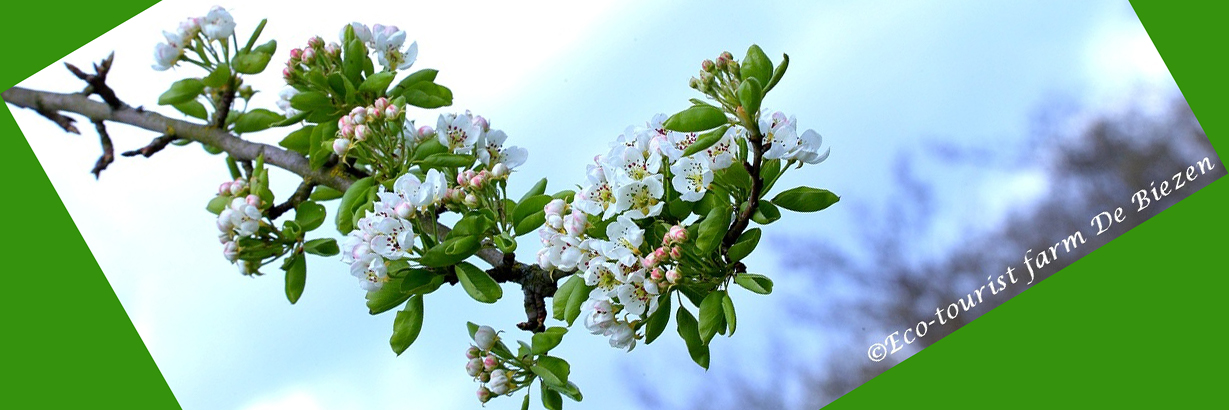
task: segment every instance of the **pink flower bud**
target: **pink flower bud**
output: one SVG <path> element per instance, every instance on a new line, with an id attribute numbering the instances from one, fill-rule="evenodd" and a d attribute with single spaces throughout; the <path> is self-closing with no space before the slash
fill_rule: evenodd
<path id="1" fill-rule="evenodd" d="M 397 118 L 400 114 L 400 108 L 395 105 L 389 105 L 388 107 L 384 108 L 383 112 L 385 117 L 391 119 Z"/>
<path id="2" fill-rule="evenodd" d="M 497 163 L 492 167 L 491 174 L 497 179 L 503 179 L 510 173 L 506 165 L 502 163 Z"/>
<path id="3" fill-rule="evenodd" d="M 257 195 L 249 194 L 245 199 L 247 204 L 254 206 L 259 207 L 262 201 L 261 200 Z"/>
<path id="4" fill-rule="evenodd" d="M 481 188 L 484 182 L 484 180 L 481 176 L 477 175 L 474 176 L 474 177 L 470 179 L 469 184 L 477 188 Z"/>
<path id="5" fill-rule="evenodd" d="M 373 106 L 376 110 L 380 111 L 384 111 L 384 109 L 390 106 L 388 99 L 384 97 L 380 97 L 374 101 Z"/>
<path id="6" fill-rule="evenodd" d="M 373 105 L 373 107 L 366 107 L 366 117 L 373 120 L 378 119 L 382 116 L 383 110 L 376 109 Z"/>
<path id="7" fill-rule="evenodd" d="M 334 43 L 330 43 L 325 46 L 324 50 L 326 54 L 332 56 L 336 56 L 340 55 L 340 45 Z"/>
<path id="8" fill-rule="evenodd" d="M 403 202 L 397 205 L 394 210 L 398 216 L 404 219 L 408 219 L 414 214 L 414 209 L 409 203 Z"/>
<path id="9" fill-rule="evenodd" d="M 436 136 L 436 131 L 432 127 L 428 126 L 423 126 L 418 129 L 418 135 L 423 138 L 428 138 Z"/>
<path id="10" fill-rule="evenodd" d="M 479 349 L 475 346 L 471 346 L 467 349 L 466 354 L 467 359 L 473 359 L 478 357 L 481 353 Z"/>
<path id="11" fill-rule="evenodd" d="M 219 195 L 226 195 L 230 193 L 230 188 L 231 184 L 230 180 L 219 185 L 218 191 Z"/>
<path id="12" fill-rule="evenodd" d="M 347 124 L 345 126 L 340 128 L 339 133 L 340 137 L 346 139 L 350 139 L 354 138 L 354 132 L 355 130 L 353 125 Z"/>
<path id="13" fill-rule="evenodd" d="M 687 230 L 680 225 L 673 225 L 669 230 L 666 236 L 671 242 L 676 243 L 681 243 L 686 241 L 687 237 Z"/>
<path id="14" fill-rule="evenodd" d="M 456 179 L 457 185 L 461 187 L 465 187 L 468 185 L 469 179 L 465 177 L 464 172 L 458 174 Z"/>
<path id="15" fill-rule="evenodd" d="M 658 261 L 656 254 L 650 254 L 644 258 L 643 257 L 642 264 L 646 267 L 654 267 L 657 265 Z"/>
<path id="16" fill-rule="evenodd" d="M 554 199 L 544 206 L 544 210 L 547 215 L 561 215 L 565 208 L 566 204 L 562 199 Z"/>
<path id="17" fill-rule="evenodd" d="M 484 369 L 489 372 L 495 369 L 500 363 L 498 359 L 494 355 L 488 354 L 483 360 Z"/>
<path id="18" fill-rule="evenodd" d="M 344 156 L 350 147 L 351 144 L 349 140 L 344 138 L 339 138 L 333 141 L 333 149 L 335 153 L 339 156 Z"/>
<path id="19" fill-rule="evenodd" d="M 473 124 L 478 125 L 484 132 L 489 131 L 490 127 L 489 128 L 489 123 L 484 117 L 480 116 L 475 116 L 473 119 Z"/>
<path id="20" fill-rule="evenodd" d="M 479 327 L 475 332 L 474 336 L 474 340 L 478 348 L 484 351 L 489 351 L 498 340 L 498 334 L 492 327 L 483 325 Z"/>
<path id="21" fill-rule="evenodd" d="M 283 75 L 284 79 L 290 79 L 292 76 L 292 72 L 290 67 L 287 67 L 283 69 Z"/>
<path id="22" fill-rule="evenodd" d="M 681 248 L 678 246 L 674 246 L 670 251 L 670 257 L 675 260 L 677 260 L 681 259 Z"/>
<path id="23" fill-rule="evenodd" d="M 654 256 L 659 260 L 663 260 L 667 258 L 668 253 L 667 249 L 663 247 L 658 247 L 660 248 L 655 249 L 653 253 L 653 257 Z"/>
<path id="24" fill-rule="evenodd" d="M 314 61 L 315 53 L 314 49 L 309 48 L 302 52 L 302 59 L 305 63 L 310 64 Z"/>
<path id="25" fill-rule="evenodd" d="M 664 275 L 667 281 L 672 284 L 676 284 L 681 277 L 679 272 L 675 269 L 671 269 Z"/>
<path id="26" fill-rule="evenodd" d="M 467 374 L 468 374 L 472 377 L 477 377 L 483 368 L 483 363 L 482 359 L 475 358 L 469 360 L 465 366 Z"/>
<path id="27" fill-rule="evenodd" d="M 323 46 L 323 39 L 318 36 L 314 36 L 308 40 L 308 45 L 313 48 L 319 48 Z"/>
<path id="28" fill-rule="evenodd" d="M 366 111 L 365 107 L 356 107 L 349 113 L 351 123 L 356 125 L 365 123 Z"/>
<path id="29" fill-rule="evenodd" d="M 655 281 L 659 281 L 663 279 L 663 274 L 661 270 L 657 268 L 653 268 L 650 273 L 650 278 Z"/>
<path id="30" fill-rule="evenodd" d="M 236 242 L 227 242 L 223 248 L 223 255 L 228 261 L 233 263 L 237 258 L 239 253 L 238 246 Z"/>
<path id="31" fill-rule="evenodd" d="M 357 141 L 365 141 L 369 133 L 369 128 L 365 125 L 361 124 L 354 127 L 354 136 Z"/>
<path id="32" fill-rule="evenodd" d="M 473 179 L 477 174 L 472 170 L 466 170 L 461 172 L 460 175 L 461 175 L 467 180 Z"/>
<path id="33" fill-rule="evenodd" d="M 233 195 L 238 195 L 247 189 L 247 185 L 245 181 L 241 181 L 237 180 L 238 181 L 232 183 L 230 187 L 230 193 Z"/>
<path id="34" fill-rule="evenodd" d="M 467 194 L 463 200 L 463 204 L 471 208 L 477 207 L 478 203 L 478 199 L 475 195 L 471 194 Z"/>
<path id="35" fill-rule="evenodd" d="M 476 394 L 479 401 L 483 404 L 487 403 L 491 398 L 491 392 L 484 386 L 480 386 L 478 389 Z"/>
<path id="36" fill-rule="evenodd" d="M 292 60 L 298 60 L 302 58 L 302 54 L 303 52 L 300 48 L 295 48 L 290 51 L 290 56 Z"/>

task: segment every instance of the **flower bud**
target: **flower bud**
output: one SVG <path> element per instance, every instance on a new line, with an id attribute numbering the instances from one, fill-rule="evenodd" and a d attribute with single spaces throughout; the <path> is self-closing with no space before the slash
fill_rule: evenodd
<path id="1" fill-rule="evenodd" d="M 252 206 L 259 207 L 261 206 L 261 200 L 258 196 L 253 194 L 249 194 L 245 199 L 247 204 Z"/>
<path id="2" fill-rule="evenodd" d="M 495 330 L 489 326 L 484 325 L 478 328 L 474 335 L 474 340 L 478 348 L 484 351 L 489 351 L 499 339 Z"/>
<path id="3" fill-rule="evenodd" d="M 432 127 L 428 126 L 423 126 L 418 129 L 417 133 L 420 138 L 430 138 L 436 136 L 436 131 Z"/>
<path id="4" fill-rule="evenodd" d="M 292 72 L 291 67 L 285 67 L 283 70 L 283 75 L 284 79 L 288 79 L 292 78 Z"/>
<path id="5" fill-rule="evenodd" d="M 365 117 L 366 111 L 365 107 L 356 107 L 350 112 L 351 122 L 356 125 L 365 123 Z"/>
<path id="6" fill-rule="evenodd" d="M 547 215 L 561 215 L 565 208 L 566 204 L 562 199 L 554 199 L 544 206 L 544 210 Z"/>
<path id="7" fill-rule="evenodd" d="M 474 186 L 476 188 L 481 188 L 484 182 L 484 179 L 480 176 L 476 175 L 469 180 L 470 185 Z"/>
<path id="8" fill-rule="evenodd" d="M 346 116 L 342 116 L 338 121 L 338 129 L 342 129 L 348 126 L 352 126 L 351 119 L 348 115 Z"/>
<path id="9" fill-rule="evenodd" d="M 398 117 L 401 112 L 399 107 L 395 105 L 389 105 L 388 107 L 384 108 L 383 112 L 385 117 L 389 119 L 394 119 Z"/>
<path id="10" fill-rule="evenodd" d="M 491 372 L 491 376 L 488 385 L 492 393 L 496 395 L 502 395 L 508 392 L 509 388 L 509 381 L 507 373 L 502 369 L 496 369 Z"/>
<path id="11" fill-rule="evenodd" d="M 369 132 L 369 128 L 365 125 L 361 124 L 354 127 L 354 136 L 355 140 L 360 141 L 364 141 L 367 139 Z"/>
<path id="12" fill-rule="evenodd" d="M 713 72 L 714 68 L 715 65 L 713 61 L 707 59 L 702 62 L 702 70 L 709 73 Z"/>
<path id="13" fill-rule="evenodd" d="M 481 353 L 481 351 L 475 346 L 471 346 L 467 349 L 466 354 L 467 359 L 473 359 L 478 357 Z"/>
<path id="14" fill-rule="evenodd" d="M 472 208 L 476 208 L 479 204 L 478 199 L 475 195 L 471 194 L 467 194 L 463 200 L 463 204 L 468 207 Z"/>
<path id="15" fill-rule="evenodd" d="M 691 77 L 689 81 L 689 87 L 693 89 L 699 89 L 700 87 L 700 83 L 698 79 L 694 77 Z"/>
<path id="16" fill-rule="evenodd" d="M 491 398 L 491 391 L 484 386 L 480 386 L 478 389 L 476 394 L 479 401 L 483 404 L 487 403 Z"/>
<path id="17" fill-rule="evenodd" d="M 299 60 L 303 57 L 302 56 L 303 50 L 299 49 L 300 48 L 295 48 L 290 51 L 290 56 L 292 61 Z"/>
<path id="18" fill-rule="evenodd" d="M 237 260 L 239 251 L 238 246 L 236 242 L 227 242 L 223 248 L 223 255 L 228 261 L 233 263 Z"/>
<path id="19" fill-rule="evenodd" d="M 230 187 L 230 191 L 231 195 L 238 195 L 247 189 L 247 182 L 240 179 L 232 183 Z"/>
<path id="20" fill-rule="evenodd" d="M 366 118 L 373 120 L 379 120 L 383 113 L 383 110 L 376 109 L 374 106 L 366 108 Z"/>
<path id="21" fill-rule="evenodd" d="M 509 171 L 507 167 L 504 163 L 497 163 L 492 167 L 491 172 L 492 176 L 496 179 L 503 179 L 508 175 Z"/>
<path id="22" fill-rule="evenodd" d="M 409 219 L 414 213 L 414 207 L 410 204 L 406 202 L 402 202 L 397 205 L 394 210 L 399 217 L 403 219 Z"/>
<path id="23" fill-rule="evenodd" d="M 469 180 L 470 179 L 466 177 L 464 172 L 462 172 L 457 174 L 456 181 L 458 186 L 463 188 L 464 187 L 468 186 Z"/>
<path id="24" fill-rule="evenodd" d="M 551 228 L 556 230 L 563 229 L 563 219 L 560 215 L 554 214 L 547 214 L 545 224 Z"/>
<path id="25" fill-rule="evenodd" d="M 677 260 L 681 259 L 682 255 L 681 254 L 681 248 L 678 246 L 674 246 L 670 251 L 670 257 L 675 260 Z"/>
<path id="26" fill-rule="evenodd" d="M 314 48 L 319 48 L 323 46 L 323 39 L 318 36 L 312 36 L 308 41 L 308 43 L 309 47 Z"/>
<path id="27" fill-rule="evenodd" d="M 330 43 L 325 46 L 324 50 L 327 55 L 335 57 L 340 55 L 341 50 L 339 45 L 335 43 Z"/>
<path id="28" fill-rule="evenodd" d="M 230 187 L 232 183 L 231 181 L 226 181 L 219 185 L 218 192 L 219 195 L 228 195 L 230 192 Z"/>
<path id="29" fill-rule="evenodd" d="M 554 267 L 553 263 L 551 263 L 549 255 L 549 248 L 542 248 L 537 252 L 536 257 L 537 263 L 539 267 L 545 270 L 553 269 Z"/>
<path id="30" fill-rule="evenodd" d="M 350 147 L 351 143 L 350 140 L 343 138 L 339 138 L 334 140 L 333 145 L 333 149 L 335 153 L 339 156 L 344 156 Z"/>
<path id="31" fill-rule="evenodd" d="M 489 372 L 494 370 L 500 363 L 498 359 L 494 355 L 488 354 L 483 360 L 483 365 L 485 370 Z"/>
<path id="32" fill-rule="evenodd" d="M 668 238 L 670 242 L 677 243 L 681 243 L 687 241 L 687 230 L 680 225 L 673 225 L 668 231 L 666 238 Z"/>
<path id="33" fill-rule="evenodd" d="M 386 97 L 380 97 L 375 100 L 372 107 L 379 111 L 384 111 L 384 109 L 390 106 L 389 101 Z"/>
<path id="34" fill-rule="evenodd" d="M 663 279 L 663 275 L 662 271 L 658 268 L 653 268 L 650 273 L 650 279 L 654 280 L 655 281 L 659 281 Z"/>
<path id="35" fill-rule="evenodd" d="M 483 368 L 483 363 L 482 359 L 478 358 L 473 358 L 468 361 L 466 365 L 466 372 L 472 377 L 477 377 Z"/>
<path id="36" fill-rule="evenodd" d="M 729 63 L 727 68 L 732 77 L 736 78 L 740 78 L 740 66 L 737 60 L 730 59 L 732 60 Z"/>
<path id="37" fill-rule="evenodd" d="M 315 56 L 315 50 L 311 48 L 302 51 L 302 61 L 307 64 L 314 62 Z"/>
<path id="38" fill-rule="evenodd" d="M 642 264 L 646 267 L 654 267 L 658 264 L 658 259 L 655 253 L 649 255 L 642 259 Z"/>
<path id="39" fill-rule="evenodd" d="M 485 118 L 481 116 L 475 116 L 473 119 L 473 124 L 478 126 L 485 132 L 490 130 L 489 122 Z"/>
<path id="40" fill-rule="evenodd" d="M 679 280 L 681 278 L 680 274 L 677 269 L 671 269 L 664 275 L 667 281 L 672 284 L 676 284 Z"/>

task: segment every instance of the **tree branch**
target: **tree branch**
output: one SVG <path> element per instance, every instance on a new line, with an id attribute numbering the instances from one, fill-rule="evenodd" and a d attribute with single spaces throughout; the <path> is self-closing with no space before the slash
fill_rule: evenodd
<path id="1" fill-rule="evenodd" d="M 102 172 L 110 164 L 114 161 L 114 148 L 111 140 L 107 132 L 103 121 L 94 121 L 95 128 L 99 135 L 101 147 L 103 151 L 91 172 L 94 174 L 97 180 Z"/>
<path id="2" fill-rule="evenodd" d="M 159 152 L 172 142 L 179 138 L 172 134 L 166 134 L 153 139 L 149 144 L 139 149 L 124 152 L 121 155 L 125 157 L 131 157 L 139 155 L 149 158 L 156 153 Z"/>
<path id="3" fill-rule="evenodd" d="M 278 218 L 290 210 L 295 209 L 297 205 L 308 199 L 317 184 L 306 179 L 299 186 L 294 194 L 284 202 L 274 206 L 269 209 L 268 214 L 269 219 L 274 220 Z"/>

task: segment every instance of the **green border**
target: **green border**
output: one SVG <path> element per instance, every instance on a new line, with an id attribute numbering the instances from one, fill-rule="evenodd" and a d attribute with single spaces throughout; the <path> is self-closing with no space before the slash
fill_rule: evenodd
<path id="1" fill-rule="evenodd" d="M 0 285 L 0 311 L 4 312 L 3 357 L 0 361 L 5 381 L 0 384 L 0 408 L 175 408 L 179 406 L 15 122 L 6 103 L 0 114 L 0 152 L 6 153 L 0 174 L 8 176 L 0 212 L 5 216 L 10 241 L 5 248 L 3 281 Z M 0 74 L 0 88 L 6 89 L 152 5 L 152 1 L 11 2 L 5 6 L 6 21 L 0 27 L 0 38 L 5 39 Z"/>
<path id="2" fill-rule="evenodd" d="M 1229 213 L 1225 213 L 1229 184 L 1219 180 L 949 336 L 827 406 L 830 410 L 943 407 L 1038 408 L 1053 406 L 1087 408 L 1215 408 L 1223 400 L 1225 356 L 1219 338 L 1225 295 L 1224 232 L 1229 231 Z M 1224 45 L 1229 33 L 1224 6 L 1154 1 L 1135 1 L 1131 3 L 1214 147 L 1229 146 L 1229 134 L 1225 134 L 1226 88 Z"/>
<path id="3" fill-rule="evenodd" d="M 1226 288 L 1217 234 L 1229 227 L 1223 208 L 1229 189 L 1225 183 L 1215 183 L 966 327 L 838 400 L 830 409 L 970 406 L 1013 407 L 1066 406 L 1195 407 L 1213 399 L 1224 385 L 1216 375 L 1226 362 L 1215 337 L 1222 290 Z M 9 247 L 0 303 L 8 323 L 2 363 L 8 380 L 0 385 L 0 401 L 5 407 L 62 408 L 178 408 L 177 403 L 99 269 L 6 108 L 0 116 L 0 148 L 13 159 L 2 163 L 4 175 L 21 175 L 9 183 L 6 198 L 20 197 L 22 201 L 0 201 L 14 237 L 29 245 Z M 1228 38 L 1224 9 L 1138 0 L 1132 3 L 1214 146 L 1224 144 L 1225 83 L 1218 39 Z M 92 2 L 23 3 L 6 6 L 4 64 L 0 66 L 0 87 L 6 88 L 150 6 L 150 1 Z M 47 271 L 48 261 L 55 261 L 55 271 Z"/>

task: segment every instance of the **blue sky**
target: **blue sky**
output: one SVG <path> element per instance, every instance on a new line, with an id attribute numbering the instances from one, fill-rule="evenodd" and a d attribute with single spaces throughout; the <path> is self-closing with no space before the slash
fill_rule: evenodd
<path id="1" fill-rule="evenodd" d="M 556 190 L 583 181 L 583 167 L 627 126 L 686 107 L 694 92 L 686 86 L 702 60 L 727 49 L 739 57 L 750 43 L 759 43 L 776 62 L 783 51 L 791 56 L 790 72 L 763 105 L 797 115 L 800 126 L 821 132 L 833 153 L 826 163 L 789 174 L 778 186 L 808 185 L 831 189 L 851 204 L 877 205 L 889 194 L 891 158 L 923 140 L 965 144 L 992 144 L 1008 153 L 1025 150 L 1030 116 L 1040 105 L 1059 97 L 1099 110 L 1123 110 L 1141 90 L 1163 94 L 1178 92 L 1127 2 L 799 2 L 634 2 L 546 2 L 530 6 L 495 3 L 421 2 L 270 5 L 247 2 L 226 3 L 245 36 L 263 16 L 271 19 L 264 35 L 280 40 L 275 65 L 313 34 L 332 39 L 348 21 L 399 25 L 420 45 L 418 68 L 438 68 L 440 81 L 455 91 L 454 110 L 472 109 L 510 136 L 509 143 L 529 148 L 529 162 L 514 176 L 511 192 L 520 193 L 544 174 Z M 465 320 L 480 321 L 507 329 L 523 318 L 517 291 L 494 306 L 473 304 L 460 289 L 443 289 L 427 298 L 427 320 L 418 343 L 398 358 L 387 346 L 393 316 L 367 316 L 362 291 L 339 260 L 311 259 L 306 293 L 296 307 L 286 303 L 278 274 L 249 280 L 223 260 L 205 204 L 227 174 L 219 158 L 206 155 L 196 147 L 172 148 L 149 159 L 120 158 L 96 182 L 88 172 L 99 152 L 93 136 L 68 136 L 30 111 L 13 113 L 177 398 L 187 409 L 353 409 L 403 407 L 412 400 L 420 408 L 474 408 L 476 385 L 464 375 Z M 584 408 L 634 408 L 627 379 L 633 375 L 662 388 L 669 405 L 685 406 L 696 389 L 733 374 L 755 375 L 774 371 L 761 364 L 768 326 L 780 326 L 773 297 L 735 293 L 741 321 L 736 338 L 714 342 L 712 370 L 706 373 L 689 364 L 681 341 L 672 338 L 625 353 L 607 347 L 605 339 L 574 328 L 557 353 L 573 362 L 574 380 L 586 394 Z M 187 67 L 162 73 L 151 71 L 153 45 L 185 16 L 203 15 L 214 2 L 164 1 L 64 59 L 80 66 L 117 52 L 110 82 L 124 100 L 149 107 L 173 80 L 202 74 Z M 930 164 L 940 189 L 961 193 L 966 199 L 938 218 L 931 246 L 942 247 L 978 217 L 992 221 L 1020 200 L 1045 194 L 1034 170 L 953 170 Z M 765 231 L 770 235 L 812 235 L 838 241 L 859 229 L 849 205 L 814 214 L 791 214 Z M 32 88 L 78 92 L 80 85 L 57 63 L 19 85 Z M 111 133 L 121 151 L 145 145 L 154 135 L 112 125 Z M 272 108 L 281 77 L 272 70 L 250 83 L 263 91 L 255 103 Z M 772 276 L 781 256 L 765 246 L 747 264 Z M 834 335 L 806 342 L 806 349 L 816 353 L 851 335 Z M 289 176 L 274 174 L 274 186 L 286 195 L 295 185 Z M 491 402 L 492 409 L 518 407 L 520 398 Z M 251 136 L 272 143 L 284 134 L 276 130 Z M 433 123 L 436 111 L 410 114 Z M 536 240 L 527 237 L 520 249 L 536 249 Z M 782 392 L 793 397 L 805 393 L 791 387 Z"/>

